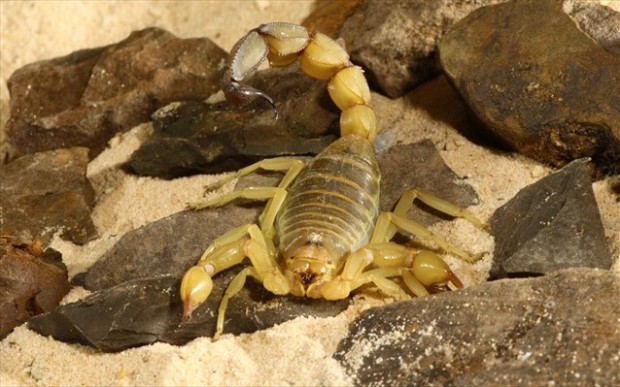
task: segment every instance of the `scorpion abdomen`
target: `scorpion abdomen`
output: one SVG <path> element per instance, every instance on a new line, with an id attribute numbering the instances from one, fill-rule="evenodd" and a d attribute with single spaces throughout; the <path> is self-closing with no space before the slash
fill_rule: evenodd
<path id="1" fill-rule="evenodd" d="M 290 188 L 288 196 L 278 215 L 278 238 L 280 242 L 280 250 L 284 258 L 289 258 L 289 252 L 301 245 L 320 245 L 330 250 L 333 257 L 342 258 L 367 243 L 378 214 L 380 177 L 380 172 L 371 143 L 362 136 L 350 135 L 338 139 L 312 160 Z"/>

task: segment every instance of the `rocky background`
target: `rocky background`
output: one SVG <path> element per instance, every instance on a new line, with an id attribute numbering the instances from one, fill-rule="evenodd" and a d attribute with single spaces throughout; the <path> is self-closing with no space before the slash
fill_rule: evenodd
<path id="1" fill-rule="evenodd" d="M 378 385 L 386 382 L 460 384 L 614 384 L 619 383 L 620 317 L 619 255 L 620 251 L 620 5 L 607 1 L 401 1 L 257 2 L 170 3 L 106 2 L 1 2 L 1 119 L 0 346 L 2 384 L 333 384 Z M 295 68 L 262 70 L 250 81 L 276 99 L 281 118 L 275 122 L 269 107 L 258 104 L 244 110 L 232 109 L 217 91 L 228 49 L 249 29 L 273 20 L 289 20 L 343 39 L 354 62 L 364 67 L 371 84 L 380 133 L 375 146 L 383 173 L 382 208 L 388 211 L 406 188 L 423 188 L 469 209 L 490 225 L 487 231 L 417 206 L 408 214 L 457 245 L 484 258 L 474 265 L 445 257 L 468 289 L 394 303 L 371 288 L 345 302 L 320 302 L 273 296 L 251 283 L 229 306 L 225 337 L 211 343 L 216 305 L 234 270 L 216 277 L 214 294 L 190 323 L 180 324 L 179 278 L 215 236 L 255 218 L 261 207 L 241 203 L 202 212 L 184 211 L 185 203 L 202 198 L 203 186 L 224 173 L 262 158 L 291 153 L 309 158 L 337 136 L 338 111 L 330 102 L 323 83 L 296 73 Z M 276 184 L 274 176 L 252 176 L 238 182 L 237 187 Z M 436 248 L 431 243 L 403 238 L 414 248 Z"/>

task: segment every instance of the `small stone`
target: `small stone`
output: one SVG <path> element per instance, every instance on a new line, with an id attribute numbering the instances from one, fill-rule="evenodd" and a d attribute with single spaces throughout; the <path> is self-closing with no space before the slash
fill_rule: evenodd
<path id="1" fill-rule="evenodd" d="M 56 232 L 61 231 L 61 238 L 82 245 L 96 236 L 96 230 L 90 215 L 94 202 L 94 192 L 86 177 L 86 169 L 88 162 L 88 148 L 70 148 L 32 154 L 23 156 L 4 166 L 0 171 L 0 233 L 28 233 L 47 245 Z"/>
<path id="2" fill-rule="evenodd" d="M 138 175 L 172 178 L 198 173 L 217 173 L 239 169 L 259 159 L 285 155 L 300 155 L 317 154 L 337 138 L 339 123 L 339 112 L 327 93 L 325 82 L 311 79 L 294 67 L 285 69 L 276 68 L 258 72 L 250 82 L 254 87 L 264 91 L 276 101 L 279 116 L 276 120 L 269 104 L 261 100 L 241 109 L 233 109 L 228 102 L 211 104 L 200 102 L 190 102 L 175 104 L 158 111 L 154 116 L 154 133 L 132 156 L 128 166 Z"/>
<path id="3" fill-rule="evenodd" d="M 490 273 L 491 279 L 509 276 L 538 275 L 565 268 L 576 267 L 585 267 L 609 269 L 613 261 L 606 242 L 604 230 L 592 187 L 589 164 L 587 158 L 574 161 L 558 171 L 523 189 L 512 199 L 503 206 L 497 209 L 491 220 L 491 224 L 495 241 L 494 261 Z"/>
<path id="4" fill-rule="evenodd" d="M 347 20 L 342 28 L 340 37 L 344 39 L 348 51 L 351 55 L 352 62 L 363 67 L 373 87 L 391 98 L 400 97 L 416 86 L 439 75 L 441 70 L 436 60 L 438 42 L 450 26 L 477 8 L 486 5 L 496 3 L 502 0 L 473 0 L 466 2 L 450 0 L 422 0 L 394 1 L 387 3 L 383 0 L 370 0 L 363 2 Z"/>
<path id="5" fill-rule="evenodd" d="M 539 161 L 558 167 L 578 158 L 591 157 L 597 168 L 597 174 L 620 174 L 620 56 L 583 31 L 562 9 L 562 1 L 518 0 L 480 8 L 453 26 L 440 43 L 440 59 L 444 71 L 475 114 L 494 134 L 512 148 Z M 618 16 L 609 19 L 612 25 Z"/>
<path id="6" fill-rule="evenodd" d="M 19 154 L 23 154 L 77 146 L 89 147 L 91 158 L 104 149 L 108 141 L 115 133 L 126 131 L 143 122 L 149 121 L 151 114 L 157 109 L 174 101 L 189 100 L 201 100 L 218 90 L 227 53 L 206 38 L 180 39 L 165 30 L 156 27 L 133 32 L 127 39 L 115 44 L 99 48 L 78 51 L 66 56 L 34 63 L 17 70 L 7 82 L 11 96 L 10 107 L 10 118 L 6 126 L 7 139 Z"/>
<path id="7" fill-rule="evenodd" d="M 37 314 L 49 312 L 56 307 L 69 290 L 69 286 L 66 266 L 62 263 L 60 253 L 52 249 L 42 250 L 41 241 L 22 241 L 12 236 L 2 235 L 0 239 L 0 339 L 6 337 L 14 328 Z"/>
<path id="8" fill-rule="evenodd" d="M 620 350 L 620 326 L 616 323 L 620 318 L 620 280 L 614 272 L 581 268 L 562 270 L 539 278 L 503 280 L 487 283 L 455 292 L 449 292 L 369 309 L 354 321 L 347 336 L 340 343 L 335 358 L 342 364 L 358 386 L 409 385 L 456 385 L 460 386 L 501 385 L 619 385 L 618 354 Z"/>

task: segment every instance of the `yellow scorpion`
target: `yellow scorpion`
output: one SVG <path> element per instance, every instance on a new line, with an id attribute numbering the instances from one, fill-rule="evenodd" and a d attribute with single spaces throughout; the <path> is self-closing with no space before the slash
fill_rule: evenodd
<path id="1" fill-rule="evenodd" d="M 193 311 L 207 299 L 213 287 L 212 276 L 249 258 L 250 263 L 236 275 L 226 290 L 218 310 L 215 339 L 223 332 L 225 312 L 230 298 L 242 289 L 248 276 L 252 277 L 274 294 L 335 300 L 347 298 L 352 291 L 366 284 L 372 284 L 387 294 L 404 297 L 429 295 L 428 289 L 451 283 L 459 289 L 463 284 L 438 255 L 430 251 L 417 251 L 390 241 L 399 230 L 433 241 L 445 251 L 472 263 L 476 258 L 447 242 L 421 225 L 404 217 L 416 199 L 443 213 L 463 218 L 479 227 L 485 227 L 473 214 L 428 193 L 412 189 L 404 193 L 392 212 L 379 213 L 380 175 L 372 144 L 376 136 L 375 114 L 369 106 L 370 91 L 362 69 L 350 62 L 348 54 L 342 45 L 321 33 L 311 33 L 302 26 L 277 22 L 262 25 L 251 31 L 234 46 L 228 59 L 223 88 L 227 100 L 242 106 L 258 98 L 266 99 L 277 113 L 273 100 L 263 92 L 241 83 L 250 74 L 267 58 L 271 66 L 287 66 L 299 58 L 301 71 L 314 78 L 329 81 L 327 88 L 332 100 L 342 111 L 340 122 L 341 137 L 329 146 L 306 166 L 300 160 L 282 157 L 263 160 L 242 169 L 206 189 L 215 189 L 236 178 L 261 170 L 281 172 L 285 175 L 277 187 L 253 187 L 231 192 L 210 200 L 189 204 L 192 209 L 221 206 L 239 198 L 266 200 L 266 205 L 256 224 L 244 225 L 231 230 L 214 240 L 195 265 L 184 274 L 180 290 L 184 308 L 184 318 L 189 319 Z"/>

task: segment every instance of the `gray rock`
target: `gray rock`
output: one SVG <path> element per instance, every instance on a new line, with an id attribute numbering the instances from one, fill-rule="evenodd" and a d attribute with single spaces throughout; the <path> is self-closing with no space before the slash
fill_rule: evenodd
<path id="1" fill-rule="evenodd" d="M 620 57 L 587 34 L 563 11 L 561 1 L 516 0 L 506 3 L 480 8 L 453 26 L 440 43 L 440 58 L 443 69 L 477 117 L 499 138 L 512 148 L 537 160 L 556 166 L 562 166 L 571 160 L 591 156 L 599 174 L 620 174 Z"/>
<path id="2" fill-rule="evenodd" d="M 436 59 L 438 42 L 451 25 L 479 7 L 499 2 L 503 0 L 474 0 L 466 2 L 451 0 L 415 0 L 403 1 L 365 0 L 347 20 L 342 28 L 340 35 L 344 40 L 353 62 L 363 67 L 373 87 L 391 98 L 398 98 L 414 87 L 438 75 L 441 71 Z"/>
<path id="3" fill-rule="evenodd" d="M 90 148 L 90 157 L 99 153 L 115 133 L 128 130 L 140 123 L 148 121 L 151 114 L 157 109 L 174 101 L 187 100 L 202 100 L 219 89 L 226 53 L 208 39 L 180 39 L 163 29 L 150 28 L 134 32 L 126 39 L 116 44 L 93 49 L 79 51 L 63 57 L 34 63 L 17 70 L 9 79 L 8 85 L 11 96 L 10 107 L 10 118 L 6 126 L 7 139 L 19 155 L 65 147 L 82 146 Z"/>
<path id="4" fill-rule="evenodd" d="M 206 303 L 196 310 L 189 321 L 182 321 L 182 306 L 179 293 L 180 279 L 175 276 L 164 276 L 133 280 L 95 293 L 81 301 L 61 306 L 51 313 L 39 316 L 30 320 L 28 326 L 35 331 L 62 341 L 83 343 L 107 352 L 113 352 L 158 341 L 181 345 L 197 337 L 212 336 L 215 330 L 217 308 L 226 288 L 238 270 L 230 270 L 214 279 L 214 288 Z M 348 308 L 349 300 L 335 302 L 294 297 L 283 297 L 275 296 L 253 281 L 249 281 L 246 285 L 230 302 L 226 314 L 225 333 L 242 334 L 265 329 L 300 316 L 330 317 Z"/>
<path id="5" fill-rule="evenodd" d="M 545 274 L 560 269 L 574 267 L 585 267 L 609 269 L 613 261 L 607 245 L 598 207 L 593 193 L 589 167 L 586 159 L 574 161 L 560 170 L 521 190 L 516 196 L 503 206 L 497 209 L 491 220 L 491 224 L 495 241 L 494 261 L 490 274 L 491 278 L 510 276 Z"/>
<path id="6" fill-rule="evenodd" d="M 616 274 L 604 270 L 582 269 L 568 269 L 537 278 L 501 280 L 465 289 L 369 309 L 353 322 L 349 335 L 341 341 L 335 357 L 347 370 L 358 386 L 441 385 L 469 386 L 476 385 L 620 385 L 618 369 L 620 346 L 620 327 L 617 322 L 620 318 L 620 282 Z"/>
<path id="7" fill-rule="evenodd" d="M 300 155 L 317 154 L 337 138 L 339 125 L 339 110 L 331 101 L 326 89 L 326 82 L 310 79 L 294 67 L 285 69 L 276 68 L 259 72 L 250 81 L 253 86 L 264 91 L 276 101 L 280 118 L 276 120 L 269 104 L 261 100 L 248 107 L 234 110 L 228 102 L 213 104 L 198 102 L 181 103 L 166 107 L 154 115 L 154 134 L 132 155 L 129 165 L 136 174 L 169 178 L 198 173 L 216 173 L 238 169 L 260 159 L 284 155 Z"/>
<path id="8" fill-rule="evenodd" d="M 166 275 L 181 278 L 187 269 L 193 266 L 212 240 L 234 227 L 254 222 L 260 207 L 246 207 L 234 204 L 229 206 L 199 211 L 185 211 L 174 214 L 127 233 L 88 270 L 83 279 L 79 276 L 78 283 L 91 290 L 101 290 L 127 281 Z"/>
<path id="9" fill-rule="evenodd" d="M 81 245 L 96 237 L 96 230 L 90 216 L 94 201 L 94 192 L 86 177 L 86 169 L 88 162 L 88 150 L 84 148 L 70 148 L 32 154 L 21 157 L 0 168 L 0 233 L 5 234 L 25 234 L 47 245 L 54 233 L 61 231 L 61 237 Z"/>
<path id="10" fill-rule="evenodd" d="M 473 188 L 460 179 L 445 163 L 431 141 L 427 139 L 414 144 L 402 145 L 395 145 L 385 152 L 378 154 L 378 160 L 382 171 L 381 194 L 381 209 L 386 212 L 392 209 L 405 191 L 413 188 L 427 191 L 464 208 L 478 203 L 478 197 Z M 414 206 L 408 213 L 408 217 L 428 226 L 440 220 L 451 219 L 446 215 L 438 212 L 417 201 Z"/>

